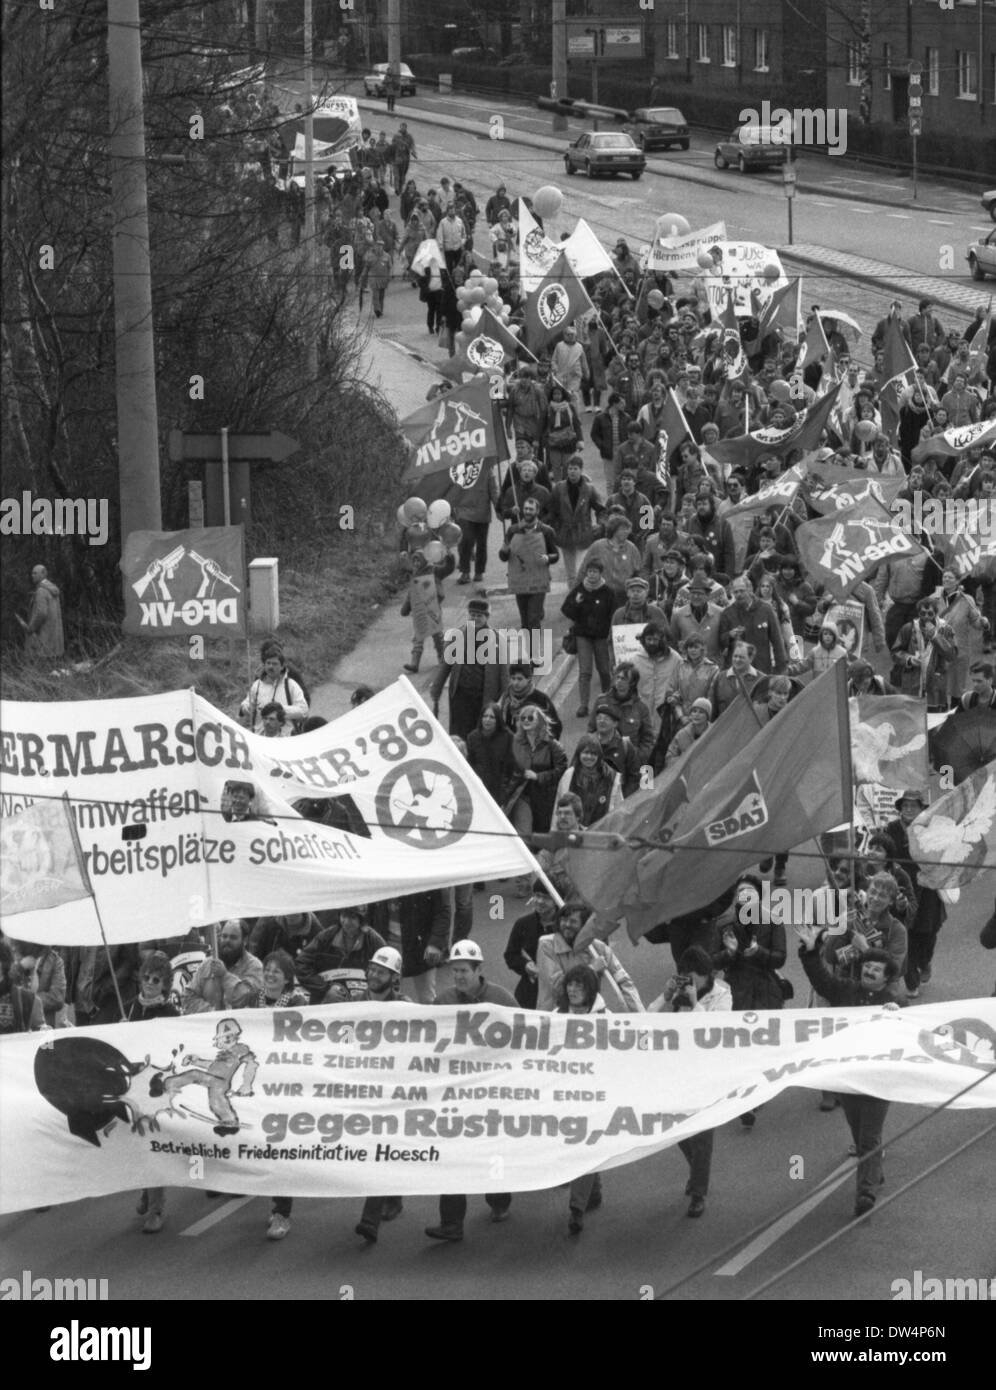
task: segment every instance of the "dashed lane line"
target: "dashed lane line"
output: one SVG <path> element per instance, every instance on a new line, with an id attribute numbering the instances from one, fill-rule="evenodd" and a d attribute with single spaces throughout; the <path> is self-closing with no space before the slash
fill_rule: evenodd
<path id="1" fill-rule="evenodd" d="M 250 1202 L 256 1200 L 256 1196 L 243 1196 L 230 1199 L 203 1218 L 178 1234 L 187 1237 L 199 1236 L 231 1215 Z"/>
<path id="2" fill-rule="evenodd" d="M 836 1177 L 836 1181 L 829 1183 L 771 1225 L 729 1261 L 714 1272 L 715 1277 L 729 1277 L 737 1275 L 841 1186 L 850 1179 L 854 1171 L 854 1163 L 848 1160 L 827 1177 Z"/>

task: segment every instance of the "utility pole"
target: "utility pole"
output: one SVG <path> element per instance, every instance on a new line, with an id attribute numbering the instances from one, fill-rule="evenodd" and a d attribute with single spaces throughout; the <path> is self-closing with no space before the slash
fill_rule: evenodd
<path id="1" fill-rule="evenodd" d="M 552 77 L 550 95 L 552 99 L 566 99 L 568 92 L 567 46 L 566 0 L 552 0 L 552 23 L 551 27 L 552 47 Z M 556 111 L 553 116 L 552 129 L 554 134 L 565 134 L 568 129 L 567 117 Z"/>
<path id="2" fill-rule="evenodd" d="M 306 293 L 305 300 L 309 307 L 311 320 L 308 341 L 307 372 L 312 383 L 318 379 L 318 343 L 317 339 L 320 301 L 316 248 L 314 178 L 313 64 L 313 0 L 304 0 L 304 16 L 303 39 L 304 43 L 305 127 L 305 189 L 304 220 Z"/>
<path id="3" fill-rule="evenodd" d="M 122 543 L 135 530 L 161 531 L 159 450 L 146 175 L 139 0 L 108 0 L 109 151 L 111 158 L 113 284 L 114 288 L 117 426 Z"/>
<path id="4" fill-rule="evenodd" d="M 400 0 L 388 0 L 387 37 L 389 70 L 396 73 L 400 76 L 401 44 Z"/>

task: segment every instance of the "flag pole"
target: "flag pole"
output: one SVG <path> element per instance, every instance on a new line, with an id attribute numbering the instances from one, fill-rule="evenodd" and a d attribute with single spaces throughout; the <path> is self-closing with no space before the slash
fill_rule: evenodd
<path id="1" fill-rule="evenodd" d="M 126 1014 L 107 939 L 99 907 L 83 854 L 71 802 L 67 792 L 62 798 L 65 809 L 71 837 L 79 871 L 84 886 L 93 903 L 101 938 L 107 958 L 110 975 L 122 1021 L 127 1021 Z"/>

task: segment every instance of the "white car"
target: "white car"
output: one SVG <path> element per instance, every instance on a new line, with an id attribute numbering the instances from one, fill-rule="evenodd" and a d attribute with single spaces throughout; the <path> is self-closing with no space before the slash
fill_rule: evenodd
<path id="1" fill-rule="evenodd" d="M 982 281 L 988 276 L 996 277 L 996 229 L 969 246 L 967 256 L 968 261 L 973 280 Z"/>
<path id="2" fill-rule="evenodd" d="M 384 83 L 389 65 L 385 63 L 374 64 L 372 72 L 364 77 L 364 91 L 367 96 L 382 96 L 384 91 Z M 402 96 L 415 96 L 417 92 L 415 76 L 408 65 L 401 62 L 398 67 L 399 77 L 399 87 L 398 94 Z"/>
<path id="3" fill-rule="evenodd" d="M 989 214 L 992 220 L 996 222 L 996 188 L 983 194 L 980 200 L 982 206 Z"/>

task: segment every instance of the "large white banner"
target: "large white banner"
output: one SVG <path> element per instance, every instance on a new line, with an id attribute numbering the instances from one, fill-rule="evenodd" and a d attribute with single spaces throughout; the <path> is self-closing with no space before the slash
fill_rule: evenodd
<path id="1" fill-rule="evenodd" d="M 321 730 L 287 739 L 257 737 L 189 690 L 111 702 L 0 704 L 0 763 L 3 819 L 0 823 L 0 902 L 39 901 L 45 882 L 70 878 L 70 837 L 47 832 L 40 819 L 26 836 L 16 814 L 37 800 L 69 797 L 94 897 L 3 918 L 4 931 L 17 938 L 62 945 L 98 943 L 97 908 L 111 944 L 174 936 L 196 926 L 229 918 L 333 908 L 444 886 L 538 872 L 535 860 L 414 688 L 405 678 Z M 323 825 L 301 816 L 294 802 L 331 801 Z"/>
<path id="2" fill-rule="evenodd" d="M 217 1014 L 0 1038 L 0 1211 L 11 1211 L 153 1185 L 310 1197 L 540 1189 L 637 1160 L 759 1105 L 791 1086 L 857 1092 L 915 1104 L 938 1105 L 977 1082 L 952 1104 L 962 1108 L 996 1108 L 996 999 L 980 999 L 883 1012 L 868 1008 L 776 1012 L 567 1016 L 486 1006 L 424 1008 L 356 1003 L 327 1007 Z"/>
<path id="3" fill-rule="evenodd" d="M 703 228 L 674 236 L 657 236 L 647 254 L 647 268 L 654 271 L 670 273 L 688 270 L 695 272 L 699 270 L 698 256 L 704 252 L 709 252 L 717 242 L 726 244 L 727 234 L 725 222 L 720 221 Z"/>

